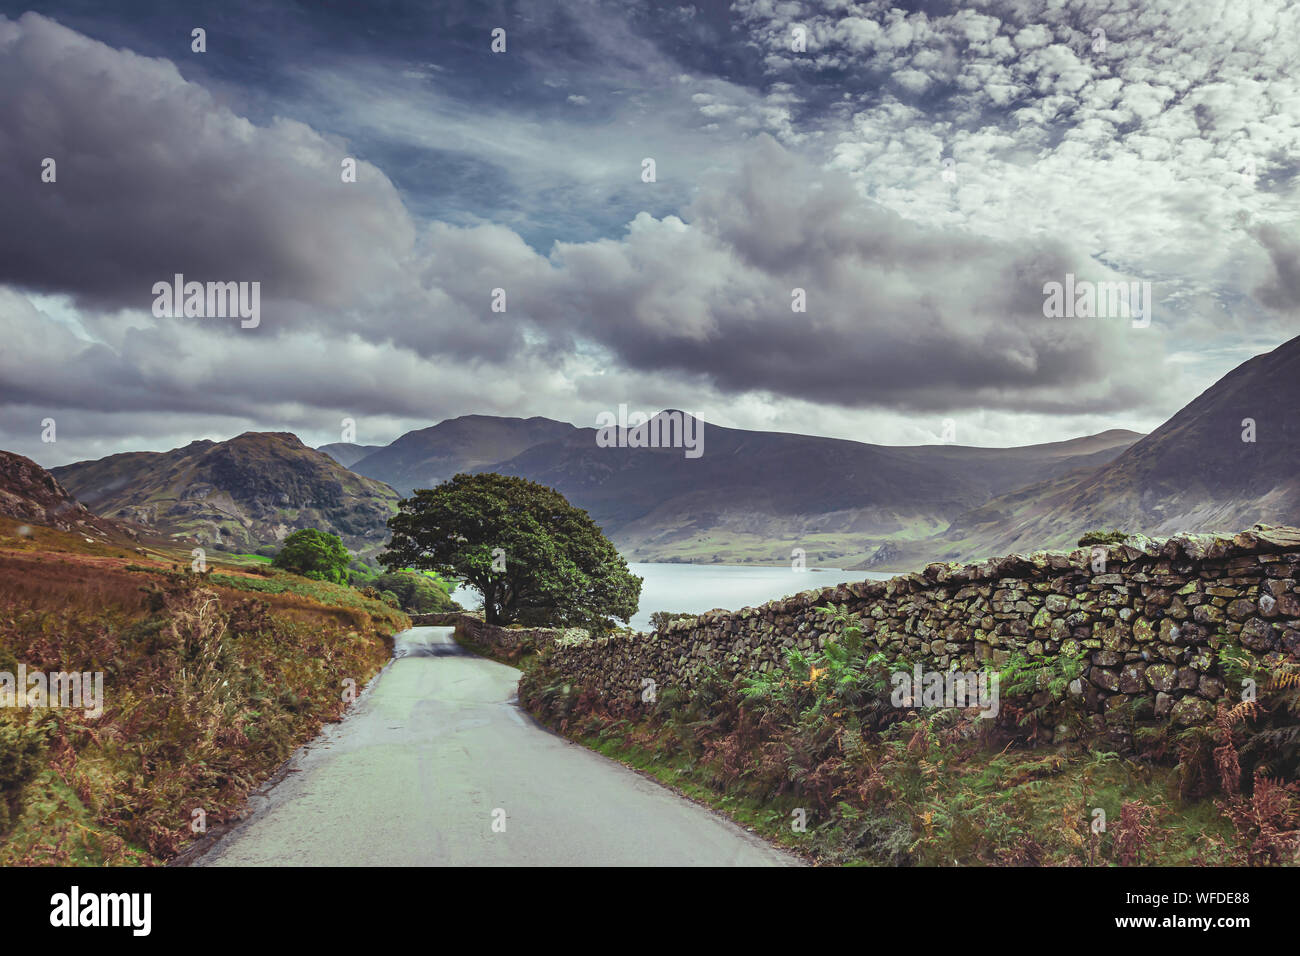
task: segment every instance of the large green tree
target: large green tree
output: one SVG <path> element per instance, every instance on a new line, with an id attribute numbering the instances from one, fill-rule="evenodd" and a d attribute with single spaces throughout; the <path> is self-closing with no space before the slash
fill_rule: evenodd
<path id="1" fill-rule="evenodd" d="M 335 534 L 314 529 L 299 529 L 285 538 L 280 551 L 272 561 L 272 566 L 294 572 L 309 578 L 345 584 L 348 580 L 349 553 L 339 537 Z"/>
<path id="2" fill-rule="evenodd" d="M 481 593 L 486 622 L 607 628 L 611 618 L 626 622 L 637 610 L 642 579 L 630 573 L 624 560 L 586 512 L 573 506 L 557 491 L 524 479 L 488 473 L 475 475 L 460 474 L 433 489 L 422 489 L 400 503 L 399 511 L 387 522 L 393 537 L 380 559 L 389 569 L 422 568 L 461 579 Z"/>

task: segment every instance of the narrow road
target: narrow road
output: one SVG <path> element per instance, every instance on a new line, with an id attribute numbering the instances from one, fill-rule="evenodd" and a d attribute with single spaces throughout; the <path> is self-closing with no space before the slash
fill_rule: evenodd
<path id="1" fill-rule="evenodd" d="M 513 702 L 519 671 L 467 653 L 454 643 L 450 627 L 419 627 L 398 635 L 393 664 L 355 701 L 348 716 L 295 754 L 283 781 L 252 801 L 255 811 L 196 861 L 196 865 L 789 865 L 799 862 L 716 814 L 619 765 L 542 729 Z"/>

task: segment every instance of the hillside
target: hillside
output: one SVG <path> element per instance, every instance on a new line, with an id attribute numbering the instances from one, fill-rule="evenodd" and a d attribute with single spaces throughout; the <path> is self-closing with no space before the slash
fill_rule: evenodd
<path id="1" fill-rule="evenodd" d="M 1275 525 L 1300 524 L 1300 477 L 1294 465 L 1300 458 L 1300 427 L 1292 411 L 1300 400 L 1300 337 L 1238 366 L 1161 426 L 1108 463 L 1032 483 L 996 497 L 956 519 L 948 531 L 927 542 L 918 542 L 910 554 L 952 560 L 971 560 L 991 554 L 1072 546 L 1086 530 L 1115 528 L 1155 536 L 1183 532 L 1219 531 L 1247 527 L 1257 522 Z M 1243 441 L 1243 420 L 1255 422 L 1255 442 Z"/>
<path id="2" fill-rule="evenodd" d="M 809 561 L 834 561 L 864 554 L 882 541 L 925 537 L 945 528 L 953 518 L 1022 482 L 1109 460 L 1140 436 L 1120 430 L 1067 442 L 1002 449 L 947 445 L 894 447 L 802 435 L 738 430 L 704 423 L 704 455 L 691 460 L 678 449 L 600 448 L 595 443 L 595 429 L 578 429 L 565 440 L 539 444 L 491 469 L 552 485 L 589 513 L 632 560 L 766 561 L 786 563 L 794 546 L 805 549 Z"/>
<path id="3" fill-rule="evenodd" d="M 206 574 L 191 574 L 188 564 L 127 553 L 88 553 L 79 535 L 41 527 L 16 544 L 0 530 L 0 671 L 14 672 L 17 662 L 33 670 L 102 669 L 98 716 L 76 707 L 61 710 L 56 737 L 40 729 L 51 721 L 17 708 L 0 708 L 0 767 L 4 785 L 0 808 L 0 866 L 155 865 L 172 859 L 197 836 L 176 806 L 204 808 L 209 832 L 218 832 L 239 819 L 249 794 L 270 777 L 296 747 L 316 737 L 325 722 L 337 721 L 349 706 L 338 690 L 349 679 L 363 684 L 390 659 L 393 635 L 409 626 L 408 616 L 349 587 L 311 580 L 259 566 L 251 574 L 215 561 Z"/>
<path id="4" fill-rule="evenodd" d="M 52 473 L 91 508 L 106 517 L 131 521 L 174 539 L 196 540 L 228 550 L 245 551 L 280 540 L 295 529 L 311 527 L 336 532 L 353 552 L 372 553 L 387 540 L 386 519 L 395 509 L 398 496 L 388 486 L 350 471 L 329 456 L 306 446 L 293 434 L 249 432 L 224 442 L 203 440 L 166 452 L 125 453 L 56 468 Z"/>
<path id="5" fill-rule="evenodd" d="M 1121 429 L 1063 442 L 1013 448 L 981 448 L 952 445 L 894 447 L 795 434 L 739 430 L 702 422 L 705 454 L 688 459 L 680 449 L 599 447 L 595 430 L 539 417 L 524 419 L 469 415 L 405 434 L 391 444 L 363 455 L 367 447 L 338 443 L 313 450 L 286 433 L 248 433 L 226 442 L 198 441 L 173 451 L 128 453 L 57 468 L 54 473 L 88 505 L 107 517 L 131 521 L 171 537 L 215 542 L 230 550 L 248 550 L 277 541 L 297 527 L 316 527 L 337 532 L 354 552 L 373 553 L 387 538 L 385 523 L 400 493 L 435 484 L 460 472 L 494 471 L 525 477 L 555 488 L 590 514 L 629 559 L 737 563 L 787 563 L 794 548 L 803 548 L 809 563 L 846 565 L 872 557 L 890 557 L 947 529 L 954 520 L 1023 485 L 1107 463 L 1141 436 Z"/>
<path id="6" fill-rule="evenodd" d="M 980 448 L 951 445 L 895 447 L 795 434 L 739 430 L 704 423 L 704 455 L 687 459 L 680 449 L 599 448 L 595 430 L 543 418 L 523 419 L 468 415 L 409 433 L 349 466 L 356 472 L 387 482 L 402 493 L 440 482 L 459 472 L 493 471 L 524 477 L 555 488 L 589 513 L 630 560 L 787 563 L 793 547 L 803 547 L 810 562 L 860 561 L 883 542 L 923 539 L 947 527 L 952 519 L 1023 483 L 1106 462 L 1141 436 L 1121 429 L 1068 441 L 1016 448 Z"/>
<path id="7" fill-rule="evenodd" d="M 102 541 L 136 537 L 135 531 L 124 524 L 99 517 L 74 498 L 52 474 L 28 458 L 0 450 L 0 516 L 68 532 L 79 532 Z"/>
<path id="8" fill-rule="evenodd" d="M 354 462 L 349 467 L 359 474 L 383 481 L 405 496 L 417 488 L 431 487 L 459 473 L 492 469 L 485 467 L 510 459 L 531 447 L 548 441 L 567 438 L 579 430 L 573 425 L 539 417 L 524 419 L 477 415 L 467 415 L 404 434 L 388 445 Z"/>

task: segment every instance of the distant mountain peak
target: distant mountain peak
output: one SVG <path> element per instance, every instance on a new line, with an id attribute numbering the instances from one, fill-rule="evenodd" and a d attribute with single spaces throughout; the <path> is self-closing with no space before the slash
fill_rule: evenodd
<path id="1" fill-rule="evenodd" d="M 407 496 L 416 488 L 432 487 L 458 473 L 471 471 L 515 456 L 527 449 L 547 442 L 568 440 L 579 431 L 574 425 L 541 417 L 525 419 L 478 415 L 465 415 L 405 433 L 389 444 L 355 461 L 349 466 L 356 472 L 385 482 Z"/>

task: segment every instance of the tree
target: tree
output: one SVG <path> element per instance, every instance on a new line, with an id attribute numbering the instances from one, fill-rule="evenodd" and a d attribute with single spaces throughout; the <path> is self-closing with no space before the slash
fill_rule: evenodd
<path id="1" fill-rule="evenodd" d="M 281 549 L 272 562 L 273 567 L 284 569 L 312 579 L 346 584 L 348 580 L 349 553 L 337 535 L 313 529 L 300 529 L 285 538 Z"/>
<path id="2" fill-rule="evenodd" d="M 420 614 L 458 610 L 459 606 L 450 598 L 448 591 L 440 579 L 421 573 L 406 571 L 398 571 L 380 574 L 371 583 L 374 588 L 394 594 L 400 601 L 401 609 L 409 613 Z"/>
<path id="3" fill-rule="evenodd" d="M 524 479 L 490 473 L 474 475 L 460 474 L 433 489 L 417 490 L 388 522 L 393 537 L 380 559 L 389 569 L 420 568 L 459 578 L 482 594 L 485 620 L 492 624 L 518 623 L 605 629 L 612 626 L 611 617 L 625 622 L 637 611 L 642 579 L 630 573 L 624 560 L 586 512 L 573 506 L 557 491 Z"/>

